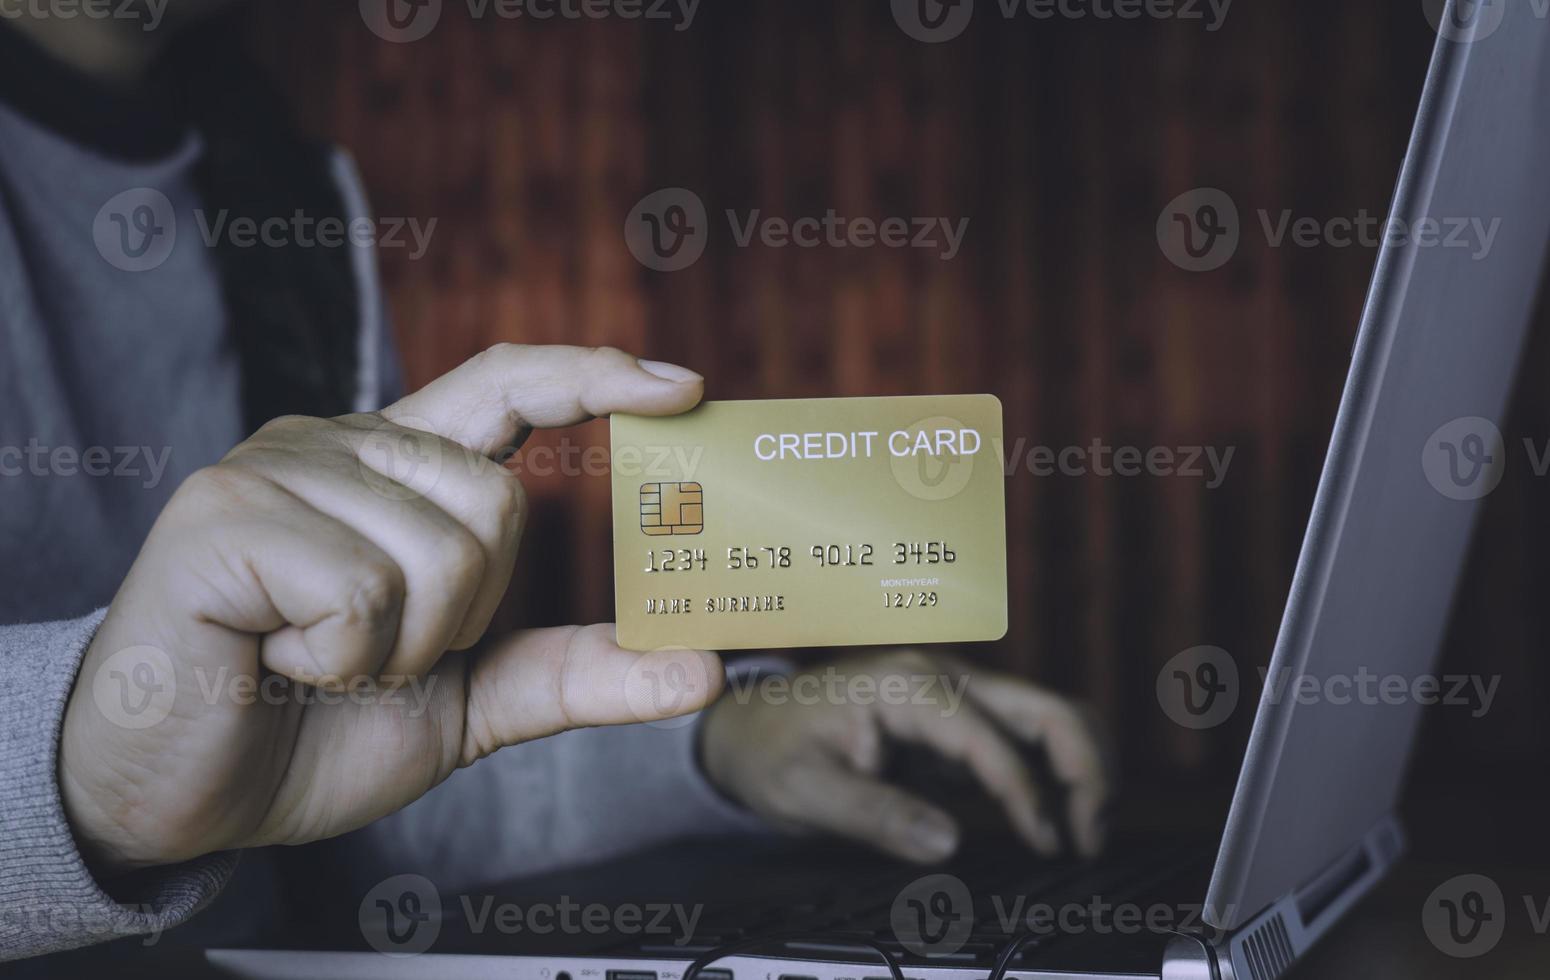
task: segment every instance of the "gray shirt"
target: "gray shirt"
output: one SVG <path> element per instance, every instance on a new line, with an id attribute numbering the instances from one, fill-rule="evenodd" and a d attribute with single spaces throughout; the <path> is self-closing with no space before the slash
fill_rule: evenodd
<path id="1" fill-rule="evenodd" d="M 195 196 L 189 174 L 202 149 L 192 134 L 170 158 L 145 164 L 103 158 L 37 127 L 0 103 L 0 413 L 0 539 L 8 555 L 28 558 L 0 563 L 0 623 L 37 622 L 82 615 L 110 600 L 155 518 L 183 477 L 216 461 L 241 438 L 240 380 L 212 255 L 194 231 Z M 110 264 L 119 242 L 107 241 L 99 252 L 93 233 L 100 209 L 122 193 L 128 213 L 140 187 L 165 192 L 179 218 L 170 255 L 156 268 L 129 272 Z"/>
<path id="2" fill-rule="evenodd" d="M 59 736 L 65 708 L 84 651 L 157 514 L 184 477 L 218 459 L 243 437 L 238 366 L 210 250 L 200 232 L 193 172 L 202 148 L 195 134 L 166 159 L 131 164 L 79 147 L 0 105 L 0 686 L 0 959 L 15 959 L 179 925 L 209 903 L 231 878 L 238 856 L 223 853 L 104 885 L 87 870 L 65 819 L 57 778 Z M 582 730 L 503 751 L 452 778 L 415 804 L 347 839 L 358 894 L 396 873 L 424 873 L 447 896 L 495 879 L 603 858 L 683 834 L 753 830 L 758 821 L 722 800 L 700 775 L 693 758 L 695 725 Z M 370 409 L 390 401 L 396 381 L 371 254 L 362 250 L 353 262 L 360 290 L 362 371 L 356 403 Z M 364 215 L 364 195 L 342 156 L 334 169 L 347 205 Z"/>

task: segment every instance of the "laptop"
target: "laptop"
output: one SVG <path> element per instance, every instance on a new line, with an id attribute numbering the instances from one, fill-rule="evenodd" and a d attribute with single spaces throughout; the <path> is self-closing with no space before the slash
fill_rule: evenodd
<path id="1" fill-rule="evenodd" d="M 1421 712 L 1417 699 L 1373 704 L 1280 696 L 1266 684 L 1225 824 L 1195 840 L 1170 834 L 1120 843 L 1100 862 L 1044 861 L 987 840 L 970 840 L 952 866 L 921 871 L 827 845 L 771 839 L 683 844 L 593 868 L 511 884 L 500 892 L 516 904 L 555 900 L 634 908 L 637 925 L 658 911 L 682 924 L 665 936 L 600 920 L 597 928 L 517 935 L 469 928 L 470 908 L 406 915 L 383 936 L 353 935 L 309 949 L 215 949 L 205 955 L 217 972 L 238 977 L 484 978 L 557 980 L 1031 980 L 1078 977 L 1177 980 L 1273 980 L 1283 975 L 1385 875 L 1406 849 L 1395 811 Z M 1550 217 L 1550 27 L 1529 3 L 1450 1 L 1440 10 L 1439 36 L 1391 210 L 1396 230 L 1380 249 L 1331 443 L 1269 670 L 1272 677 L 1421 676 L 1434 666 L 1485 482 L 1494 481 L 1505 448 L 1489 436 L 1506 405 L 1545 266 Z M 1450 222 L 1501 220 L 1490 252 L 1447 246 Z M 416 922 L 435 925 L 434 942 L 414 935 Z"/>

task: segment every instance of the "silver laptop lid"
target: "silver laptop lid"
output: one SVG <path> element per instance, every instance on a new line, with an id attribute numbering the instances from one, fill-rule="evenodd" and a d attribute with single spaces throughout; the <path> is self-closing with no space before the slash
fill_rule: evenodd
<path id="1" fill-rule="evenodd" d="M 1303 704 L 1272 682 L 1371 675 L 1414 677 L 1433 669 L 1479 503 L 1507 463 L 1497 432 L 1538 293 L 1550 232 L 1550 25 L 1543 0 L 1451 0 L 1433 5 L 1440 33 L 1392 211 L 1412 234 L 1391 239 L 1379 254 L 1335 428 L 1208 895 L 1212 924 L 1234 930 L 1265 907 L 1304 886 L 1348 852 L 1395 809 L 1421 709 L 1417 703 L 1336 703 L 1320 697 Z M 1487 228 L 1500 219 L 1489 248 L 1447 246 L 1461 219 Z"/>

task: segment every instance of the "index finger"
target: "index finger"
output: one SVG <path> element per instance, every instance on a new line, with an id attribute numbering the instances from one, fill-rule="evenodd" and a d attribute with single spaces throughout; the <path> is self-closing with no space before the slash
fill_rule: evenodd
<path id="1" fill-rule="evenodd" d="M 1075 706 L 1055 694 L 1018 680 L 981 671 L 970 686 L 970 697 L 1022 739 L 1044 746 L 1055 776 L 1068 787 L 1068 816 L 1082 854 L 1093 856 L 1102 848 L 1104 812 L 1110 796 L 1109 774 L 1096 736 Z"/>
<path id="2" fill-rule="evenodd" d="M 566 426 L 617 412 L 652 416 L 680 414 L 696 406 L 703 396 L 703 377 L 685 367 L 637 358 L 618 349 L 500 344 L 487 350 L 381 412 L 385 418 L 400 425 L 427 430 L 484 455 L 495 455 L 528 429 Z"/>
<path id="3" fill-rule="evenodd" d="M 1014 829 L 1035 849 L 1052 857 L 1059 848 L 1059 837 L 1055 825 L 1042 814 L 1038 788 L 1014 748 L 972 704 L 964 701 L 948 711 L 937 705 L 912 702 L 882 706 L 877 717 L 892 736 L 930 747 L 948 759 L 965 763 L 980 785 L 1000 803 Z"/>

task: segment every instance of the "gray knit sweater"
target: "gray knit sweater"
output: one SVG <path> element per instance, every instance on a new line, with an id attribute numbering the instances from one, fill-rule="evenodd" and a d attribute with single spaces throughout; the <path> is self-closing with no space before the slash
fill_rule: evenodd
<path id="1" fill-rule="evenodd" d="M 84 864 L 64 814 L 57 777 L 59 739 L 64 710 L 84 651 L 159 510 L 186 475 L 217 460 L 242 437 L 238 369 L 210 251 L 200 238 L 192 170 L 202 149 L 192 134 L 175 154 L 151 163 L 127 163 L 82 148 L 0 105 L 0 960 L 26 957 L 178 925 L 211 901 L 233 874 L 238 855 L 220 854 L 115 882 L 98 882 Z M 726 832 L 756 825 L 707 786 L 693 763 L 693 725 L 580 731 L 507 750 L 457 774 L 418 803 L 358 834 L 347 843 L 362 889 L 395 873 L 425 873 L 446 893 L 498 878 L 598 859 L 689 832 Z M 370 252 L 362 250 L 354 263 L 363 298 L 358 409 L 372 409 L 392 399 L 397 383 Z M 133 219 L 147 187 L 165 196 L 178 229 L 164 255 L 146 251 L 145 223 Z M 341 156 L 335 171 L 350 210 L 365 214 L 364 197 L 349 165 Z"/>

